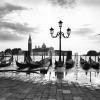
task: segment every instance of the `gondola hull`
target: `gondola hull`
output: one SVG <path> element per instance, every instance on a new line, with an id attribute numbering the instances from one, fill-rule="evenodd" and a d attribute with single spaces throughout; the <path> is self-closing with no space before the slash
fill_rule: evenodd
<path id="1" fill-rule="evenodd" d="M 91 66 L 88 62 L 84 62 L 84 64 L 81 64 L 82 69 L 88 71 L 91 67 Z"/>
<path id="2" fill-rule="evenodd" d="M 0 69 L 2 67 L 6 67 L 10 66 L 13 60 L 13 55 L 9 60 L 1 61 L 0 65 Z"/>
<path id="3" fill-rule="evenodd" d="M 0 63 L 0 69 L 2 67 L 6 67 L 11 65 L 11 62 L 7 63 Z"/>
<path id="4" fill-rule="evenodd" d="M 67 60 L 66 63 L 66 69 L 70 69 L 74 67 L 74 62 L 71 58 L 70 60 Z"/>
<path id="5" fill-rule="evenodd" d="M 96 69 L 94 70 L 99 70 L 99 63 L 93 62 L 95 63 L 91 63 L 91 68 Z"/>
<path id="6" fill-rule="evenodd" d="M 27 68 L 32 69 L 38 68 L 42 65 L 41 64 L 35 63 L 34 64 L 30 63 L 20 63 L 16 61 L 16 64 L 20 70 L 21 69 Z"/>

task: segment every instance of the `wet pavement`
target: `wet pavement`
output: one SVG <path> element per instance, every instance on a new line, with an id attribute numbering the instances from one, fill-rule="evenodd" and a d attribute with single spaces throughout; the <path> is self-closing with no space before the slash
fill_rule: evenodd
<path id="1" fill-rule="evenodd" d="M 83 71 L 78 62 L 76 62 L 74 67 L 75 68 L 73 68 L 69 70 L 65 70 L 65 67 L 60 68 L 56 69 L 54 67 L 54 62 L 52 66 L 50 66 L 48 73 L 44 75 L 42 74 L 32 73 L 29 75 L 28 75 L 25 73 L 18 73 L 12 72 L 0 73 L 0 100 L 100 100 L 100 83 L 99 78 L 100 80 L 100 76 L 99 72 L 98 75 L 94 69 L 90 70 L 86 76 L 84 69 Z M 10 68 L 7 69 L 16 69 L 16 65 L 14 64 L 12 64 Z M 91 79 L 90 76 L 90 71 L 91 73 Z M 78 66 L 75 66 L 77 65 L 78 63 Z"/>
<path id="2" fill-rule="evenodd" d="M 100 89 L 94 89 L 92 86 L 92 88 L 85 86 L 81 86 L 77 83 L 71 82 L 64 82 L 61 80 L 60 80 L 56 82 L 48 81 L 50 82 L 44 83 L 39 83 L 27 82 L 29 81 L 25 82 L 24 82 L 20 80 L 15 80 L 11 78 L 6 78 L 2 77 L 1 79 L 0 77 L 0 100 L 100 100 Z"/>

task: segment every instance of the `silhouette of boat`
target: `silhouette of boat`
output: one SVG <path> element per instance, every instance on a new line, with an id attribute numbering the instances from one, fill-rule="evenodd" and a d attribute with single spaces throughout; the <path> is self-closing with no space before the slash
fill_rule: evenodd
<path id="1" fill-rule="evenodd" d="M 85 60 L 82 58 L 80 58 L 80 62 L 82 69 L 88 71 L 91 67 L 90 63 Z"/>
<path id="2" fill-rule="evenodd" d="M 59 67 L 63 67 L 64 64 L 63 61 L 56 61 L 55 59 L 55 68 Z"/>
<path id="3" fill-rule="evenodd" d="M 10 56 L 12 57 L 8 60 L 2 60 L 0 63 L 0 67 L 5 67 L 10 66 L 13 60 L 13 56 Z"/>
<path id="4" fill-rule="evenodd" d="M 43 74 L 47 74 L 48 70 L 49 69 L 40 69 L 40 73 Z"/>
<path id="5" fill-rule="evenodd" d="M 1 61 L 4 59 L 4 55 L 3 54 L 0 58 L 0 62 Z"/>
<path id="6" fill-rule="evenodd" d="M 22 69 L 27 68 L 33 69 L 41 67 L 41 63 L 37 62 L 29 63 L 19 63 L 17 60 L 16 63 L 17 67 L 18 65 L 18 69 Z"/>
<path id="7" fill-rule="evenodd" d="M 70 69 L 73 68 L 74 64 L 74 61 L 72 59 L 68 59 L 66 62 L 66 69 Z"/>
<path id="8" fill-rule="evenodd" d="M 38 62 L 41 65 L 39 67 L 37 67 L 37 70 L 36 67 L 33 68 L 33 67 L 28 67 L 27 74 L 30 74 L 32 71 L 39 71 L 41 74 L 47 74 L 48 71 L 50 66 L 51 66 L 51 59 L 48 57 L 48 58 L 43 59 Z M 35 68 L 35 69 L 34 69 Z"/>
<path id="9" fill-rule="evenodd" d="M 99 70 L 99 63 L 94 61 L 94 60 L 91 59 L 90 65 L 91 63 L 91 68 L 96 69 L 94 70 Z"/>

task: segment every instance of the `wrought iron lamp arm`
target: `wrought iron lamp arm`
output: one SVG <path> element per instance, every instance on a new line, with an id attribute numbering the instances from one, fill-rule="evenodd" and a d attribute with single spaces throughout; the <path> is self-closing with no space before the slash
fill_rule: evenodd
<path id="1" fill-rule="evenodd" d="M 56 38 L 59 34 L 59 32 L 57 32 L 56 36 L 52 36 L 54 35 L 52 33 L 51 36 L 52 38 Z"/>
<path id="2" fill-rule="evenodd" d="M 69 38 L 69 33 L 68 36 L 65 36 L 63 32 L 61 32 L 62 36 L 65 38 Z"/>

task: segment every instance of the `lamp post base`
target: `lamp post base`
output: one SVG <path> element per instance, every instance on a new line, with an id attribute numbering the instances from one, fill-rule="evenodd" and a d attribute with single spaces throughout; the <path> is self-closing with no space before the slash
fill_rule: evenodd
<path id="1" fill-rule="evenodd" d="M 64 64 L 63 61 L 55 61 L 55 68 L 58 67 L 63 67 Z"/>

